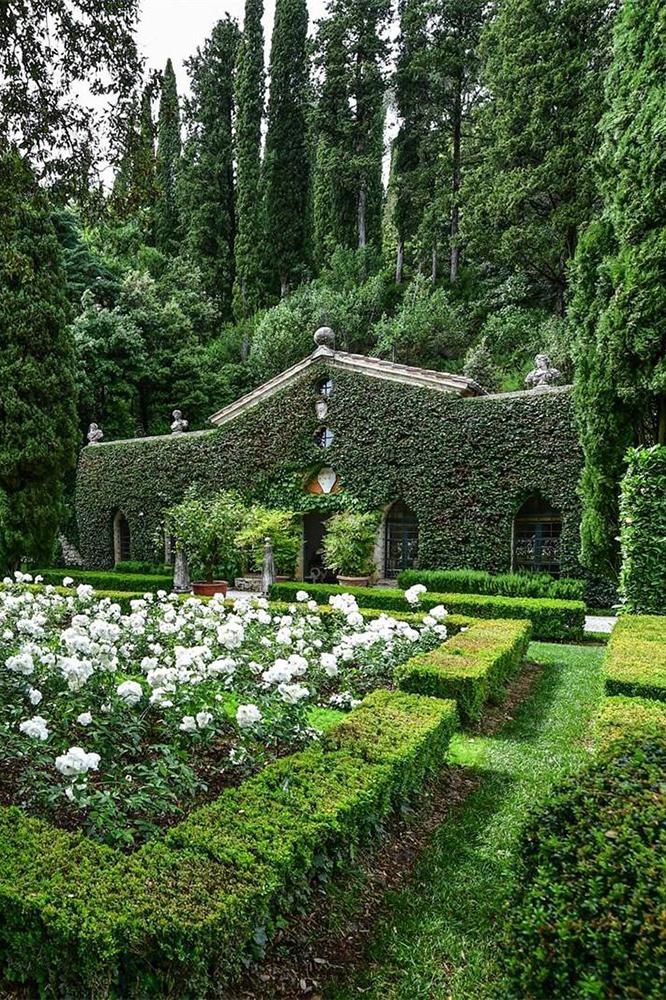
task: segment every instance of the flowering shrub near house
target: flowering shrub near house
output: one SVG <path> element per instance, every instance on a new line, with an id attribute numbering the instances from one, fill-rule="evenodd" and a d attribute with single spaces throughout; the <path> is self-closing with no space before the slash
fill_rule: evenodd
<path id="1" fill-rule="evenodd" d="M 309 721 L 313 706 L 353 707 L 366 692 L 391 685 L 395 668 L 414 655 L 436 648 L 446 636 L 444 608 L 436 608 L 417 626 L 385 616 L 366 622 L 349 594 L 331 596 L 332 613 L 324 614 L 303 590 L 285 614 L 258 598 L 238 601 L 230 608 L 219 598 L 207 603 L 160 592 L 132 601 L 129 615 L 109 598 L 99 599 L 91 587 L 80 585 L 66 595 L 47 585 L 42 592 L 25 588 L 20 577 L 0 592 L 0 804 L 14 804 L 68 829 L 79 827 L 103 843 L 131 847 L 180 817 L 192 805 L 216 797 L 225 786 L 235 784 L 270 761 L 319 739 L 321 734 Z"/>

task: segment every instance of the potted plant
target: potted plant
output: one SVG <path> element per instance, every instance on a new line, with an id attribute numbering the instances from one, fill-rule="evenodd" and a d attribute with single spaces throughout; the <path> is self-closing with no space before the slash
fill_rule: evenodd
<path id="1" fill-rule="evenodd" d="M 301 543 L 301 531 L 294 513 L 286 510 L 272 509 L 255 504 L 247 512 L 244 526 L 236 538 L 236 543 L 250 574 L 261 575 L 266 537 L 271 539 L 274 561 L 278 579 L 288 579 L 293 577 Z"/>
<path id="2" fill-rule="evenodd" d="M 374 513 L 359 513 L 351 511 L 344 511 L 334 515 L 328 520 L 326 533 L 323 542 L 323 559 L 325 567 L 337 574 L 338 583 L 347 586 L 367 586 L 375 570 L 372 555 L 375 544 L 378 519 Z"/>
<path id="3" fill-rule="evenodd" d="M 177 546 L 186 552 L 191 568 L 195 574 L 200 573 L 205 579 L 193 582 L 192 589 L 196 595 L 211 596 L 218 593 L 226 594 L 228 587 L 227 579 L 214 579 L 215 574 L 221 567 L 224 576 L 234 577 L 238 561 L 236 538 L 243 521 L 244 511 L 237 495 L 222 492 L 211 498 L 201 498 L 192 487 L 182 502 L 166 511 L 165 526 L 170 534 L 175 537 Z"/>

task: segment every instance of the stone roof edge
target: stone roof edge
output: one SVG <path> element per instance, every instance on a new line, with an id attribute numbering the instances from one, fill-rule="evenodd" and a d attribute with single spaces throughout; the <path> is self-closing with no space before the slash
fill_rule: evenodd
<path id="1" fill-rule="evenodd" d="M 334 368 L 356 372 L 380 379 L 431 388 L 437 391 L 454 392 L 462 396 L 474 393 L 480 394 L 484 391 L 472 380 L 463 376 L 403 365 L 377 358 L 337 351 L 320 345 L 312 354 L 244 396 L 213 414 L 209 419 L 215 427 L 221 426 L 260 402 L 292 384 L 301 374 L 318 361 L 325 360 Z"/>
<path id="2" fill-rule="evenodd" d="M 517 398 L 526 398 L 544 395 L 569 393 L 574 389 L 572 384 L 552 386 L 544 386 L 507 392 L 495 393 L 487 393 L 477 396 L 469 396 L 464 398 L 470 399 L 491 400 Z"/>

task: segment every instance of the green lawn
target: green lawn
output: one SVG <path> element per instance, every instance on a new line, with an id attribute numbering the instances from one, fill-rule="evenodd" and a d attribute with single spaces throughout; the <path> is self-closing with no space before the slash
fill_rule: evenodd
<path id="1" fill-rule="evenodd" d="M 585 745 L 588 722 L 603 694 L 600 666 L 604 650 L 600 648 L 532 643 L 529 658 L 544 665 L 543 675 L 515 717 L 496 737 L 473 737 L 459 734 L 452 745 L 451 761 L 478 769 L 482 783 L 440 828 L 419 862 L 409 886 L 387 898 L 382 918 L 370 943 L 367 963 L 324 991 L 325 1000 L 348 1000 L 362 996 L 367 1000 L 401 998 L 408 1000 L 488 1000 L 498 986 L 497 935 L 501 925 L 503 903 L 509 888 L 516 839 L 527 813 L 557 779 L 581 765 L 589 753 Z"/>

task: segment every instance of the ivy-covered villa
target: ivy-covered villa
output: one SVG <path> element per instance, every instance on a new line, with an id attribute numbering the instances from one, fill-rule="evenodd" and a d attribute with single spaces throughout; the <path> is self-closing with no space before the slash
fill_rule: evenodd
<path id="1" fill-rule="evenodd" d="M 163 510 L 179 501 L 192 483 L 205 493 L 234 488 L 249 498 L 302 513 L 303 541 L 299 575 L 308 580 L 323 578 L 319 549 L 326 517 L 347 504 L 382 512 L 374 556 L 380 577 L 394 579 L 402 568 L 542 569 L 557 575 L 582 575 L 578 561 L 580 508 L 576 489 L 583 461 L 575 428 L 570 386 L 551 386 L 547 360 L 542 355 L 526 391 L 489 395 L 467 377 L 417 368 L 336 350 L 333 332 L 324 327 L 316 333 L 314 353 L 210 417 L 211 429 L 186 433 L 177 419 L 172 435 L 93 443 L 82 451 L 78 467 L 76 503 L 81 557 L 87 567 L 108 567 L 123 559 L 153 560 L 159 550 Z"/>

